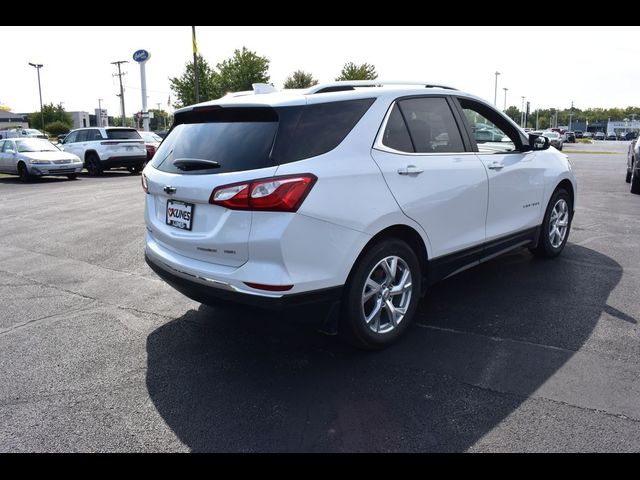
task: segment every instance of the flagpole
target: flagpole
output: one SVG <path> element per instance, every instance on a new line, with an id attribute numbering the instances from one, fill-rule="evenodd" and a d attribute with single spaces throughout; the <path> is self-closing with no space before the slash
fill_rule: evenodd
<path id="1" fill-rule="evenodd" d="M 199 73 L 197 57 L 197 46 L 196 37 L 195 26 L 192 26 L 192 41 L 193 47 L 194 67 L 195 89 L 195 103 L 199 103 Z"/>

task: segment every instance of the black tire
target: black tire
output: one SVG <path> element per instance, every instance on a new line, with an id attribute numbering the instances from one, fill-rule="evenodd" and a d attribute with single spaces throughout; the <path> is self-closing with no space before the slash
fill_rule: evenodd
<path id="1" fill-rule="evenodd" d="M 342 313 L 339 334 L 344 340 L 358 348 L 370 350 L 381 349 L 395 342 L 407 329 L 412 321 L 420 298 L 421 288 L 421 271 L 418 259 L 414 251 L 402 240 L 390 238 L 380 241 L 369 248 L 354 266 L 346 286 L 342 302 Z M 367 279 L 384 270 L 379 264 L 384 260 L 392 255 L 402 260 L 403 264 L 398 259 L 398 266 L 396 270 L 396 282 L 401 278 L 404 271 L 409 270 L 411 277 L 410 295 L 400 294 L 396 296 L 389 296 L 389 289 L 385 287 L 377 293 L 371 295 L 369 302 L 363 305 L 363 298 L 365 291 Z M 405 313 L 396 326 L 392 325 L 389 311 L 386 305 L 380 309 L 377 324 L 372 320 L 370 329 L 365 318 L 365 307 L 372 312 L 378 302 L 384 304 L 387 297 L 394 307 L 399 307 L 404 304 Z M 378 332 L 372 331 L 376 324 Z M 389 327 L 390 331 L 379 331 Z M 384 286 L 382 279 L 379 285 Z M 386 273 L 385 279 L 390 280 Z"/>
<path id="2" fill-rule="evenodd" d="M 77 174 L 75 173 L 71 173 L 73 174 L 68 174 L 66 175 L 69 180 L 76 180 L 77 178 Z"/>
<path id="3" fill-rule="evenodd" d="M 103 173 L 103 169 L 98 156 L 94 153 L 91 153 L 86 156 L 86 167 L 89 174 L 91 177 L 99 176 Z"/>
<path id="4" fill-rule="evenodd" d="M 631 170 L 628 169 L 626 173 L 626 175 L 625 179 L 626 183 L 631 183 L 631 178 L 632 174 Z"/>
<path id="5" fill-rule="evenodd" d="M 640 174 L 639 176 L 636 168 L 632 168 L 632 173 L 630 181 L 631 185 L 630 190 L 631 193 L 636 194 L 640 194 Z"/>
<path id="6" fill-rule="evenodd" d="M 552 258 L 558 256 L 564 248 L 567 242 L 570 232 L 571 225 L 573 217 L 573 207 L 569 193 L 563 188 L 558 188 L 552 196 L 547 207 L 541 228 L 537 246 L 530 248 L 531 253 L 538 257 L 547 258 Z M 568 223 L 566 227 L 566 232 L 562 241 L 558 246 L 553 246 L 550 236 L 552 214 L 556 205 L 561 199 L 565 201 L 568 208 Z"/>
<path id="7" fill-rule="evenodd" d="M 18 172 L 20 181 L 24 183 L 26 183 L 30 182 L 33 178 L 33 176 L 29 174 L 28 170 L 25 164 L 23 163 L 19 163 L 18 168 Z"/>
<path id="8" fill-rule="evenodd" d="M 127 169 L 130 173 L 134 175 L 138 174 L 142 171 L 143 167 L 146 163 L 147 162 L 140 164 L 132 166 L 127 167 Z"/>

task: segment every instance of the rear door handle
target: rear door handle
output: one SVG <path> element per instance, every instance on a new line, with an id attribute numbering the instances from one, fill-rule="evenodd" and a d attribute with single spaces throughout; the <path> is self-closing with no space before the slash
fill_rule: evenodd
<path id="1" fill-rule="evenodd" d="M 397 172 L 401 175 L 416 175 L 424 172 L 424 170 L 418 168 L 414 165 L 408 165 L 407 167 L 398 169 Z"/>
<path id="2" fill-rule="evenodd" d="M 487 168 L 494 170 L 499 170 L 505 167 L 504 166 L 502 163 L 495 161 L 490 164 L 489 164 Z"/>

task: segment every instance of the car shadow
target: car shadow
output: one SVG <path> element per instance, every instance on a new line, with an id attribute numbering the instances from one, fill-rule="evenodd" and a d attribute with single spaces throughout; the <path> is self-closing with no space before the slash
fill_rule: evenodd
<path id="1" fill-rule="evenodd" d="M 284 315 L 241 307 L 198 307 L 154 330 L 147 338 L 148 371 L 146 381 L 150 397 L 165 422 L 185 445 L 196 451 L 465 451 L 514 411 L 580 349 L 588 338 L 603 311 L 611 311 L 606 299 L 622 277 L 622 267 L 608 256 L 570 243 L 561 257 L 554 260 L 537 260 L 524 250 L 503 256 L 437 284 L 420 303 L 416 323 L 399 343 L 381 352 L 359 352 Z M 623 321 L 636 321 L 626 315 Z"/>

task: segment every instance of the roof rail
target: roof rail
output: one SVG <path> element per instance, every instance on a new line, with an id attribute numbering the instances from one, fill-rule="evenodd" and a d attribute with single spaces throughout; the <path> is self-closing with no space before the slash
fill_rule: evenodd
<path id="1" fill-rule="evenodd" d="M 307 90 L 306 94 L 311 94 L 324 93 L 338 91 L 352 90 L 356 87 L 380 87 L 390 85 L 423 86 L 426 88 L 440 88 L 452 90 L 458 90 L 455 88 L 450 86 L 431 83 L 429 82 L 401 81 L 391 81 L 369 80 L 355 80 L 351 81 L 339 81 L 316 85 Z"/>

